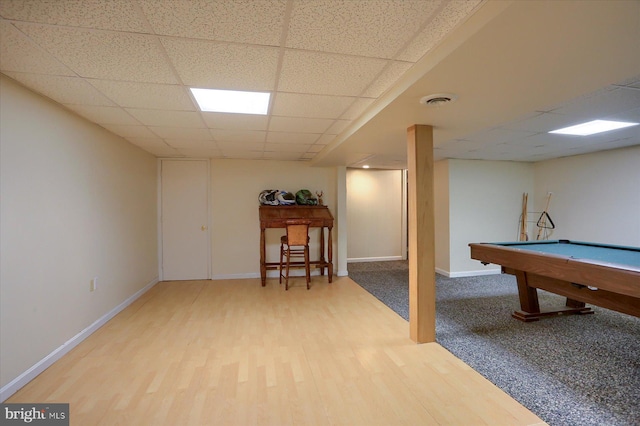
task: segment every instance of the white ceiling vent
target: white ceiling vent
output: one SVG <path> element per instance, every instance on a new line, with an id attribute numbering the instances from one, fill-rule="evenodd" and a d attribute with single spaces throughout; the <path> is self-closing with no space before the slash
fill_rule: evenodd
<path id="1" fill-rule="evenodd" d="M 426 106 L 434 107 L 443 105 L 454 102 L 457 98 L 457 96 L 453 94 L 439 93 L 441 94 L 434 94 L 422 97 L 420 100 L 420 103 Z"/>

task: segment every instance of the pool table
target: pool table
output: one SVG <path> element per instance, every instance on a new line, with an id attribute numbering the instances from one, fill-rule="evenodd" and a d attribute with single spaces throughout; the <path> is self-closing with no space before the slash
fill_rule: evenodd
<path id="1" fill-rule="evenodd" d="M 619 246 L 567 240 L 547 240 L 543 241 L 488 243 L 470 243 L 471 258 L 481 261 L 485 265 L 490 263 L 501 265 L 502 272 L 516 276 L 521 309 L 511 314 L 515 318 L 526 322 L 538 320 L 542 317 L 571 314 L 593 314 L 592 309 L 584 305 L 587 303 L 635 316 L 640 318 L 640 247 Z M 541 311 L 538 300 L 537 288 L 567 297 L 566 306 L 560 309 L 545 311 Z"/>

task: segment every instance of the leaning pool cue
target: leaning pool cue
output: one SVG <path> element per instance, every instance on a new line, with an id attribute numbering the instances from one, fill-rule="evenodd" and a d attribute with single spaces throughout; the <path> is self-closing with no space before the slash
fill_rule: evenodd
<path id="1" fill-rule="evenodd" d="M 528 193 L 523 193 L 522 211 L 522 215 L 520 231 L 520 241 L 526 241 L 528 240 L 527 229 L 527 209 L 528 197 Z"/>
<path id="2" fill-rule="evenodd" d="M 552 194 L 553 193 L 549 192 L 547 197 L 547 201 L 545 209 L 541 215 L 541 217 L 537 225 L 539 229 L 538 228 L 538 233 L 536 239 L 536 240 L 540 240 L 543 231 L 546 227 L 546 219 L 548 215 L 548 211 Z"/>

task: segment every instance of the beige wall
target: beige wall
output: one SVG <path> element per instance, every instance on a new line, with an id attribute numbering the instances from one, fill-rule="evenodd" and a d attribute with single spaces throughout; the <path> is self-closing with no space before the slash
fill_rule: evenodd
<path id="1" fill-rule="evenodd" d="M 401 170 L 378 170 L 348 169 L 346 174 L 347 196 L 347 255 L 349 261 L 395 260 L 403 259 L 403 242 L 406 250 L 406 239 L 403 239 L 403 193 L 403 179 Z"/>
<path id="2" fill-rule="evenodd" d="M 469 243 L 479 242 L 513 241 L 518 239 L 518 225 L 521 212 L 523 192 L 528 192 L 531 200 L 533 192 L 533 165 L 529 163 L 498 161 L 449 160 L 449 210 L 450 272 L 452 276 L 486 273 L 490 269 L 500 268 L 494 265 L 485 267 L 477 261 L 470 258 Z"/>
<path id="3" fill-rule="evenodd" d="M 214 279 L 259 277 L 259 243 L 260 231 L 258 213 L 258 194 L 265 189 L 280 189 L 294 193 L 301 189 L 308 189 L 314 194 L 318 191 L 324 191 L 323 200 L 336 218 L 337 168 L 327 168 L 311 167 L 307 163 L 290 161 L 211 159 L 212 215 L 212 270 Z M 266 233 L 267 261 L 277 261 L 279 254 L 279 237 L 284 234 L 282 229 L 268 229 Z M 318 250 L 319 232 L 317 228 L 311 230 L 311 258 L 318 258 Z M 334 229 L 334 261 L 338 255 L 336 247 L 336 232 Z M 334 271 L 337 266 L 334 262 Z"/>
<path id="4" fill-rule="evenodd" d="M 450 263 L 450 241 L 449 237 L 450 231 L 450 212 L 449 208 L 450 204 L 449 197 L 449 160 L 435 161 L 434 168 L 434 197 L 435 239 L 435 259 L 436 271 L 447 276 L 451 270 Z"/>
<path id="5" fill-rule="evenodd" d="M 2 75 L 0 81 L 0 179 L 2 199 L 0 205 L 0 387 L 8 384 L 136 293 L 157 281 L 156 158 L 19 85 Z M 98 290 L 90 292 L 90 281 L 98 276 Z"/>
<path id="6" fill-rule="evenodd" d="M 557 159 L 535 164 L 535 198 L 536 210 L 544 211 L 546 194 L 552 192 L 549 214 L 556 226 L 551 239 L 567 239 L 623 245 L 640 246 L 640 145 L 634 147 Z"/>
<path id="7" fill-rule="evenodd" d="M 464 160 L 446 160 L 436 163 L 436 264 L 439 272 L 453 277 L 500 271 L 497 265 L 483 265 L 469 257 L 468 242 L 514 241 L 518 239 L 518 228 L 523 192 L 529 193 L 529 220 L 535 222 L 545 207 L 547 194 L 552 193 L 549 213 L 556 227 L 548 239 L 570 239 L 640 247 L 640 146 L 563 158 L 534 163 Z M 537 229 L 534 223 L 529 223 L 529 238 L 536 239 Z M 450 249 L 446 251 L 447 233 Z"/>

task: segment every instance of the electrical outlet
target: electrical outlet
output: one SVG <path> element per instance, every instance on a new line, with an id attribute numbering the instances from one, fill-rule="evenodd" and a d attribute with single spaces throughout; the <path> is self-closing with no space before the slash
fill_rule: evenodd
<path id="1" fill-rule="evenodd" d="M 91 281 L 90 288 L 91 293 L 97 289 L 97 283 L 98 277 L 94 277 Z"/>

